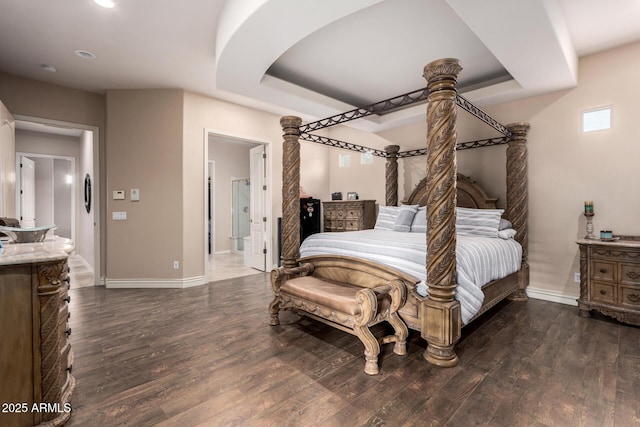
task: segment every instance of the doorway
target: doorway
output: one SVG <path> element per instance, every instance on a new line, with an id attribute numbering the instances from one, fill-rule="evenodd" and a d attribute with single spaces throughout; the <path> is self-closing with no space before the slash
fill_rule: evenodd
<path id="1" fill-rule="evenodd" d="M 271 225 L 270 168 L 266 160 L 270 149 L 268 142 L 246 138 L 210 130 L 205 130 L 204 142 L 205 162 L 205 256 L 205 274 L 209 282 L 264 272 L 271 263 Z M 252 153 L 260 150 L 260 164 L 252 165 Z M 262 194 L 262 202 L 254 202 L 254 193 L 258 188 Z M 258 255 L 259 263 L 255 263 L 254 255 Z M 254 179 L 257 175 L 263 178 Z M 260 233 L 256 233 L 259 225 Z"/>
<path id="2" fill-rule="evenodd" d="M 99 128 L 92 126 L 28 116 L 16 115 L 16 152 L 25 153 L 27 158 L 35 160 L 36 173 L 49 170 L 60 175 L 48 184 L 44 184 L 36 178 L 36 185 L 50 186 L 51 190 L 47 193 L 41 191 L 37 193 L 35 221 L 39 224 L 45 222 L 58 224 L 55 234 L 70 238 L 74 241 L 75 251 L 69 259 L 72 270 L 72 277 L 75 287 L 101 285 L 100 254 Z M 79 201 L 85 200 L 86 192 L 82 184 L 88 176 L 91 182 L 92 192 L 89 206 Z M 67 187 L 68 193 L 57 192 L 54 199 L 53 181 Z M 39 203 L 47 198 L 58 201 L 56 208 L 54 201 Z M 62 217 L 67 217 L 68 221 L 63 223 Z M 20 202 L 16 199 L 17 209 Z M 18 173 L 15 181 L 19 180 Z M 66 209 L 69 213 L 62 213 Z"/>

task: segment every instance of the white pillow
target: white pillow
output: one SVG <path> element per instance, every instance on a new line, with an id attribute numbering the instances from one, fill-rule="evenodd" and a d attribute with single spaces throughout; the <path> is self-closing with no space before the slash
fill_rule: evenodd
<path id="1" fill-rule="evenodd" d="M 500 221 L 499 230 L 511 229 L 513 226 L 511 222 L 505 219 L 501 219 Z"/>
<path id="2" fill-rule="evenodd" d="M 409 232 L 411 228 L 412 223 L 418 209 L 418 205 L 401 205 L 399 212 L 393 227 L 393 231 Z"/>
<path id="3" fill-rule="evenodd" d="M 400 207 L 394 206 L 379 206 L 379 210 L 374 229 L 385 230 L 393 230 L 395 222 L 400 210 Z"/>
<path id="4" fill-rule="evenodd" d="M 426 219 L 426 207 L 422 206 L 424 207 L 419 207 L 414 217 L 410 230 L 411 232 L 426 233 L 427 220 Z"/>
<path id="5" fill-rule="evenodd" d="M 498 237 L 499 226 L 501 217 L 504 209 L 483 209 L 461 208 L 456 208 L 456 232 L 461 235 L 479 236 L 486 237 Z"/>
<path id="6" fill-rule="evenodd" d="M 506 240 L 514 238 L 516 234 L 516 230 L 512 228 L 506 228 L 508 229 L 499 230 L 498 233 L 498 237 L 499 237 Z"/>

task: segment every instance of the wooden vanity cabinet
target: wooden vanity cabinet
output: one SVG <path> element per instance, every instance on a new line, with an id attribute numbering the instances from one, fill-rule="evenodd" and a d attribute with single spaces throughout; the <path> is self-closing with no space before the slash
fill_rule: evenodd
<path id="1" fill-rule="evenodd" d="M 69 327 L 69 272 L 66 255 L 57 259 L 53 259 L 5 265 L 0 265 L 0 325 L 2 332 L 0 351 L 0 400 L 4 408 L 0 416 L 0 425 L 5 427 L 42 426 L 63 426 L 71 415 L 70 397 L 75 387 L 75 381 L 72 375 L 73 354 L 69 340 L 71 331 Z"/>

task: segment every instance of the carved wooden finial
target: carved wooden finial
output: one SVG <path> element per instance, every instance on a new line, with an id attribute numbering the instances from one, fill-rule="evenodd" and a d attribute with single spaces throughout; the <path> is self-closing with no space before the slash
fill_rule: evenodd
<path id="1" fill-rule="evenodd" d="M 443 58 L 429 63 L 424 68 L 423 73 L 423 77 L 430 83 L 436 80 L 453 80 L 453 86 L 456 83 L 458 74 L 461 72 L 462 68 L 458 59 L 452 58 Z"/>
<path id="2" fill-rule="evenodd" d="M 285 135 L 299 135 L 299 127 L 301 126 L 302 122 L 301 118 L 294 116 L 283 116 L 280 120 L 280 124 L 283 129 Z"/>

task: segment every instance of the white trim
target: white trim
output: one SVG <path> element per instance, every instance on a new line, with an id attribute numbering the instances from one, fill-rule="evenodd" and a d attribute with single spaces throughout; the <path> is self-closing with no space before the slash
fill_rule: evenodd
<path id="1" fill-rule="evenodd" d="M 565 294 L 560 292 L 543 289 L 527 287 L 526 293 L 530 298 L 547 301 L 573 306 L 578 306 L 577 301 L 578 296 L 570 295 Z"/>
<path id="2" fill-rule="evenodd" d="M 105 287 L 112 289 L 127 289 L 131 288 L 144 289 L 159 289 L 186 288 L 204 285 L 208 283 L 206 276 L 197 276 L 195 277 L 180 279 L 105 279 Z"/>

